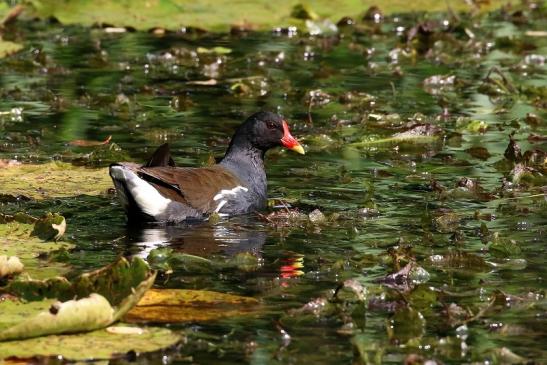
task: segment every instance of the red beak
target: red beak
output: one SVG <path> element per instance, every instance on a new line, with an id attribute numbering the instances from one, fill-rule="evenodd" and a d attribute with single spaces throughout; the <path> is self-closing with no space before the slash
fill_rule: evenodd
<path id="1" fill-rule="evenodd" d="M 304 149 L 303 148 L 300 144 L 290 133 L 288 125 L 286 121 L 283 121 L 283 128 L 284 134 L 282 138 L 281 139 L 281 144 L 288 149 L 292 150 L 300 154 L 304 155 L 305 153 Z"/>

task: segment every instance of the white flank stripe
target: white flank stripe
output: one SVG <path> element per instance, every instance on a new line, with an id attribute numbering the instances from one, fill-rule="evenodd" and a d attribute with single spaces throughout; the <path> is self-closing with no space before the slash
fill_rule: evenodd
<path id="1" fill-rule="evenodd" d="M 223 206 L 227 203 L 227 200 L 224 200 L 220 201 L 215 210 L 215 213 L 218 213 Z"/>
<path id="2" fill-rule="evenodd" d="M 220 209 L 228 202 L 230 196 L 231 197 L 235 197 L 240 191 L 247 192 L 248 188 L 242 186 L 238 186 L 231 189 L 224 189 L 217 193 L 213 198 L 214 202 L 220 200 L 215 210 L 216 213 L 219 213 Z"/>
<path id="3" fill-rule="evenodd" d="M 238 186 L 234 188 L 229 190 L 225 189 L 222 190 L 214 196 L 213 200 L 218 200 L 230 195 L 233 196 L 234 196 L 240 191 L 247 192 L 248 190 L 248 188 L 242 186 Z"/>

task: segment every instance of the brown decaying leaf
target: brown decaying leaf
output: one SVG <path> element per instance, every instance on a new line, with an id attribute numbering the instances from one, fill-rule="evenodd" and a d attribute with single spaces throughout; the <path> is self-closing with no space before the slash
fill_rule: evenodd
<path id="1" fill-rule="evenodd" d="M 403 132 L 398 133 L 394 134 L 393 138 L 410 138 L 418 136 L 436 136 L 442 133 L 442 128 L 436 125 L 430 124 L 412 124 L 409 129 Z"/>
<path id="2" fill-rule="evenodd" d="M 513 162 L 520 162 L 522 159 L 522 154 L 520 146 L 518 145 L 512 135 L 509 136 L 510 140 L 510 141 L 504 153 L 505 158 Z"/>
<path id="3" fill-rule="evenodd" d="M 81 140 L 74 140 L 68 143 L 72 146 L 85 147 L 90 147 L 104 145 L 110 143 L 112 136 L 108 136 L 104 141 Z"/>
<path id="4" fill-rule="evenodd" d="M 534 134 L 533 133 L 529 135 L 527 139 L 528 139 L 528 141 L 532 142 L 547 141 L 547 137 L 546 135 L 542 135 Z"/>
<path id="5" fill-rule="evenodd" d="M 466 149 L 465 151 L 473 157 L 476 158 L 483 160 L 486 160 L 491 157 L 491 155 L 487 149 L 484 147 L 477 146 Z"/>

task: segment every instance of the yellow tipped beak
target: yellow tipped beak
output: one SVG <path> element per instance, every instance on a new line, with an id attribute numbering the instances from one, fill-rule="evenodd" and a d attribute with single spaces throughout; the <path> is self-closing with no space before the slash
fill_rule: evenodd
<path id="1" fill-rule="evenodd" d="M 286 121 L 283 121 L 283 126 L 284 134 L 280 141 L 282 145 L 286 148 L 294 151 L 300 154 L 304 155 L 305 153 L 304 149 L 296 139 L 290 133 L 288 125 Z"/>
<path id="2" fill-rule="evenodd" d="M 296 145 L 290 148 L 290 150 L 294 151 L 302 155 L 305 155 L 305 151 L 303 147 L 299 144 Z"/>

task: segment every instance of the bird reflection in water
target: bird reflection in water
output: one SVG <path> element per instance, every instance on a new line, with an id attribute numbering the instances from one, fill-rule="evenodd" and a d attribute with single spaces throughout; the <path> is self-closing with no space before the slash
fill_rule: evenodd
<path id="1" fill-rule="evenodd" d="M 156 248 L 169 247 L 177 252 L 206 257 L 216 255 L 232 256 L 246 252 L 259 256 L 267 237 L 267 232 L 240 219 L 236 221 L 224 222 L 214 225 L 202 223 L 172 226 L 151 226 L 143 228 L 128 227 L 128 233 L 131 240 L 139 251 L 135 254 L 145 259 L 151 251 Z"/>
<path id="2" fill-rule="evenodd" d="M 238 217 L 228 221 L 213 225 L 207 223 L 191 224 L 180 226 L 151 226 L 143 228 L 128 227 L 128 237 L 132 244 L 132 254 L 146 259 L 153 249 L 168 247 L 177 252 L 204 257 L 219 256 L 231 257 L 244 253 L 249 253 L 262 259 L 263 247 L 268 236 L 267 232 L 262 225 L 248 217 Z M 303 275 L 304 259 L 302 255 L 291 252 L 290 254 L 277 261 L 277 268 L 274 268 L 275 275 L 281 279 L 283 287 L 289 284 L 285 281 Z"/>

